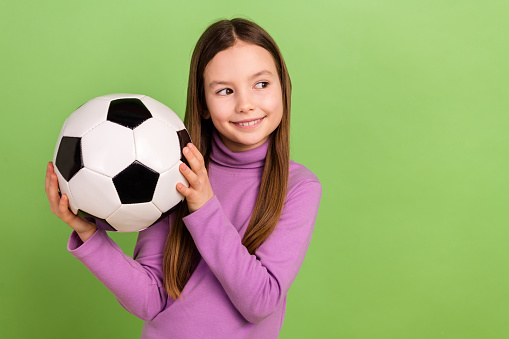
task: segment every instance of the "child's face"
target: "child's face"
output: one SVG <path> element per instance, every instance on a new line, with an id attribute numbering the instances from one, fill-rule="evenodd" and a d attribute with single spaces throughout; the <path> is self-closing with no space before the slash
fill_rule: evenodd
<path id="1" fill-rule="evenodd" d="M 256 45 L 238 41 L 235 45 L 215 55 L 207 65 L 204 72 L 204 90 L 208 113 L 224 144 L 233 152 L 239 152 L 249 150 L 257 147 L 264 143 L 281 122 L 283 112 L 282 93 L 280 81 L 274 61 L 270 53 L 263 48 Z"/>

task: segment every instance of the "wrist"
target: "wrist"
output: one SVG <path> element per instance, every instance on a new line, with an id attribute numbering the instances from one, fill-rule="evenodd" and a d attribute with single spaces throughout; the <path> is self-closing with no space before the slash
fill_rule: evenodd
<path id="1" fill-rule="evenodd" d="M 94 224 L 89 230 L 78 232 L 77 230 L 76 232 L 79 237 L 82 241 L 84 243 L 91 237 L 94 235 L 97 230 L 97 228 Z"/>
<path id="2" fill-rule="evenodd" d="M 213 196 L 214 198 L 214 194 L 212 193 L 206 198 L 198 204 L 189 204 L 188 202 L 188 208 L 190 213 L 192 213 L 198 210 L 208 203 Z"/>

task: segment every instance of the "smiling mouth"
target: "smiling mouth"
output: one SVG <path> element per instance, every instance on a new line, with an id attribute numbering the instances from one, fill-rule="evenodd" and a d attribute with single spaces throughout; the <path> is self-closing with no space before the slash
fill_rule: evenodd
<path id="1" fill-rule="evenodd" d="M 241 127 L 252 127 L 258 125 L 264 118 L 265 117 L 254 120 L 239 122 L 231 122 L 235 125 Z"/>

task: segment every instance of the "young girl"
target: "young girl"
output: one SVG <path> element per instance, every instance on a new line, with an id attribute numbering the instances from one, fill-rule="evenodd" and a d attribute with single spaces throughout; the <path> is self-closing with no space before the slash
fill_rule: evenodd
<path id="1" fill-rule="evenodd" d="M 59 196 L 57 180 L 52 163 L 47 164 L 46 189 L 52 212 L 74 229 L 68 244 L 69 251 L 84 264 L 114 294 L 125 309 L 145 321 L 141 338 L 277 338 L 284 320 L 287 293 L 300 268 L 309 245 L 321 197 L 321 186 L 315 175 L 303 166 L 289 160 L 289 132 L 291 83 L 285 63 L 275 42 L 260 26 L 243 19 L 217 21 L 205 31 L 196 45 L 191 62 L 185 123 L 194 144 L 188 144 L 183 151 L 190 167 L 182 163 L 180 170 L 189 182 L 189 188 L 179 183 L 176 188 L 186 199 L 171 216 L 140 232 L 132 258 L 124 254 L 105 232 L 97 229 L 96 225 L 73 214 L 68 208 L 68 200 L 65 195 Z"/>

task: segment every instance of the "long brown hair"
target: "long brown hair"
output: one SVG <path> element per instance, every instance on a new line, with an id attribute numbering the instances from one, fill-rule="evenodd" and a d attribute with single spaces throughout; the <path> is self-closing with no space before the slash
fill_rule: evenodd
<path id="1" fill-rule="evenodd" d="M 271 233 L 278 223 L 285 199 L 289 173 L 289 138 L 291 91 L 291 81 L 282 55 L 276 43 L 264 29 L 249 20 L 238 18 L 230 20 L 221 20 L 208 27 L 199 39 L 194 50 L 191 61 L 188 86 L 187 103 L 184 122 L 194 144 L 204 156 L 207 167 L 210 157 L 212 132 L 214 127 L 208 116 L 204 93 L 203 75 L 206 66 L 217 53 L 231 47 L 239 40 L 260 46 L 270 52 L 274 60 L 280 81 L 283 101 L 283 113 L 281 122 L 272 135 L 266 157 L 261 184 L 253 212 L 242 242 L 250 254 L 254 254 L 259 246 Z M 183 201 L 176 210 L 175 217 L 166 241 L 163 263 L 163 275 L 166 292 L 174 299 L 180 298 L 181 293 L 199 261 L 199 253 L 189 232 L 181 219 L 188 214 L 187 204 Z"/>

